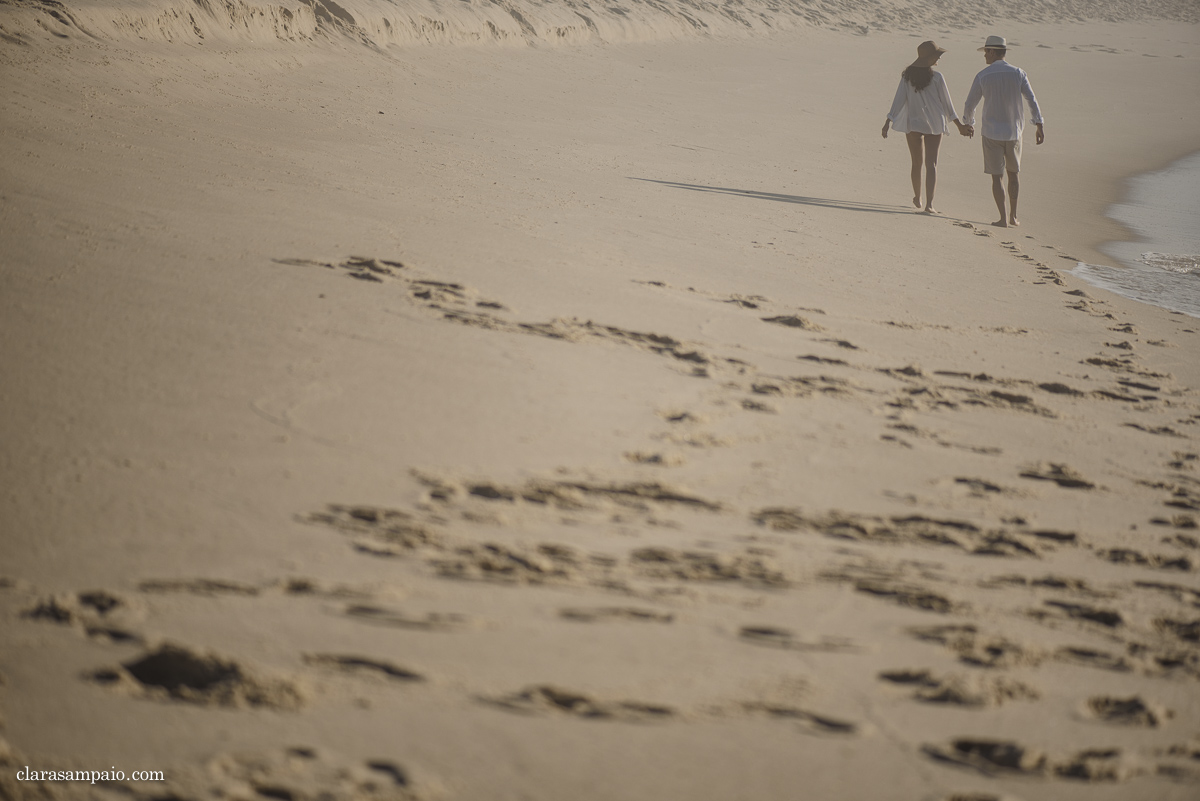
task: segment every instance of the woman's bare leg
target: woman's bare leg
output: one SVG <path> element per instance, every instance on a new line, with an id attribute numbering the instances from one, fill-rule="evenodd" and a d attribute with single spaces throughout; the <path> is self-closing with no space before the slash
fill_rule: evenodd
<path id="1" fill-rule="evenodd" d="M 906 137 L 912 163 L 911 176 L 914 196 L 913 205 L 917 208 L 921 208 L 920 198 L 921 192 L 921 177 L 923 157 L 922 150 L 922 133 L 907 132 Z"/>
<path id="2" fill-rule="evenodd" d="M 931 214 L 937 213 L 933 206 L 933 201 L 936 183 L 937 162 L 942 135 L 924 135 L 924 143 L 926 174 L 925 187 L 926 201 L 924 211 Z"/>

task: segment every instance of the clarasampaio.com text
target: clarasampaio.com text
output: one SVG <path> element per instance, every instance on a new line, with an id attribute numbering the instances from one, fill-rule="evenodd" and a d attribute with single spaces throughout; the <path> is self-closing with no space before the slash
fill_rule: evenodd
<path id="1" fill-rule="evenodd" d="M 83 770 L 35 770 L 27 766 L 17 771 L 16 778 L 20 781 L 75 781 L 95 783 L 99 781 L 165 781 L 164 773 L 160 771 L 134 771 L 128 774 L 123 771 L 114 769 L 101 771 Z"/>

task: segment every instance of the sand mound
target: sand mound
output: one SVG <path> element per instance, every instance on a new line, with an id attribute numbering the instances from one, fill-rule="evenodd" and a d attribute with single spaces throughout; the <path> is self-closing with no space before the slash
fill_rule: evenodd
<path id="1" fill-rule="evenodd" d="M 997 19 L 1018 19 L 1024 22 L 1166 20 L 1200 21 L 1200 7 L 1187 0 L 1029 0 L 993 0 L 989 2 L 939 4 L 935 7 L 912 0 L 757 0 L 712 2 L 705 0 L 637 0 L 619 5 L 592 0 L 405 0 L 395 3 L 378 0 L 180 0 L 68 0 L 6 0 L 0 7 L 0 40 L 12 44 L 76 39 L 133 40 L 175 43 L 265 44 L 274 42 L 339 41 L 380 48 L 392 45 L 435 44 L 482 44 L 541 45 L 562 43 L 655 41 L 691 37 L 733 37 L 808 26 L 849 30 L 855 33 L 973 27 Z"/>

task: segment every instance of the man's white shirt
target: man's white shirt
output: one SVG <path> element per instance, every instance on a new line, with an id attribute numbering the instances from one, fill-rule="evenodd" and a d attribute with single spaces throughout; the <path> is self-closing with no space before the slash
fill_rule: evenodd
<path id="1" fill-rule="evenodd" d="M 1022 99 L 1028 101 L 1034 124 L 1043 123 L 1043 119 L 1033 91 L 1025 72 L 1003 60 L 997 60 L 976 75 L 965 102 L 963 117 L 966 125 L 975 125 L 974 112 L 980 101 L 984 101 L 980 134 L 990 139 L 1000 141 L 1020 140 L 1024 125 L 1024 111 Z"/>

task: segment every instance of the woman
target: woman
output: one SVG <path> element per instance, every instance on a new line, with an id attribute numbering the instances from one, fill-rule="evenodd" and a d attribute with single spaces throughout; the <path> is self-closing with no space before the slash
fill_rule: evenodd
<path id="1" fill-rule="evenodd" d="M 933 206 L 937 160 L 942 134 L 948 132 L 947 119 L 953 120 L 962 135 L 968 134 L 955 111 L 944 77 L 932 69 L 945 51 L 932 41 L 925 41 L 918 46 L 918 59 L 904 70 L 892 106 L 882 130 L 883 137 L 887 139 L 889 127 L 906 134 L 912 163 L 911 177 L 914 194 L 913 205 L 920 210 L 922 151 L 926 170 L 926 201 L 923 212 L 930 214 L 937 213 Z"/>

